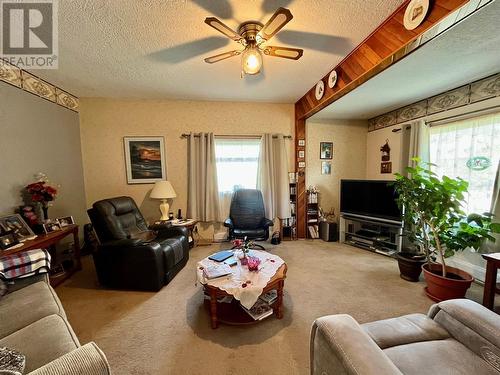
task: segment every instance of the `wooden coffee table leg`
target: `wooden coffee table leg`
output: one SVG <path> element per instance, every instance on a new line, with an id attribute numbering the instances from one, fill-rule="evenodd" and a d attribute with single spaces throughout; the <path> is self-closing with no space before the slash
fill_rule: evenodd
<path id="1" fill-rule="evenodd" d="M 496 265 L 492 261 L 488 261 L 487 263 L 486 276 L 484 286 L 483 302 L 483 306 L 487 307 L 489 309 L 493 310 L 494 306 L 495 291 L 496 287 L 497 269 Z"/>
<path id="2" fill-rule="evenodd" d="M 218 326 L 217 317 L 217 295 L 215 290 L 211 290 L 210 293 L 210 308 L 211 328 L 215 330 Z"/>
<path id="3" fill-rule="evenodd" d="M 277 294 L 276 315 L 277 319 L 282 319 L 283 317 L 283 295 L 284 281 L 280 281 L 279 285 L 277 289 Z"/>

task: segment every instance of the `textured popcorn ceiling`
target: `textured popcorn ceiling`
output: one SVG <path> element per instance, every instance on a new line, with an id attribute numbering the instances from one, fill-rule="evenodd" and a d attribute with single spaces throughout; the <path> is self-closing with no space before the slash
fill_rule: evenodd
<path id="1" fill-rule="evenodd" d="M 500 1 L 498 0 L 481 9 L 476 13 L 383 72 L 312 117 L 312 121 L 335 119 L 367 119 L 474 81 L 493 74 L 500 72 L 500 34 L 498 29 L 500 17 Z"/>
<path id="2" fill-rule="evenodd" d="M 178 99 L 256 101 L 292 103 L 297 100 L 379 25 L 401 4 L 403 0 L 154 0 L 59 0 L 59 70 L 38 70 L 34 73 L 80 97 L 163 98 Z M 240 58 L 236 57 L 211 65 L 204 63 L 203 58 L 241 47 L 204 23 L 205 17 L 215 15 L 235 30 L 240 23 L 249 20 L 265 22 L 280 5 L 290 9 L 295 18 L 269 44 L 304 48 L 304 55 L 298 62 L 264 56 L 264 71 L 262 75 L 240 78 Z"/>

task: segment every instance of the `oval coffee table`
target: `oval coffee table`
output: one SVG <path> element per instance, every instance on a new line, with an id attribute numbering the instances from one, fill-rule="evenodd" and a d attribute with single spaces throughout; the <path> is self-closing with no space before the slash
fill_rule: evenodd
<path id="1" fill-rule="evenodd" d="M 231 325 L 246 325 L 258 323 L 261 320 L 255 320 L 242 309 L 239 302 L 234 298 L 230 303 L 216 302 L 220 297 L 232 296 L 225 291 L 210 285 L 204 285 L 204 293 L 210 297 L 210 300 L 205 299 L 205 305 L 209 311 L 211 320 L 211 328 L 216 329 L 219 323 Z M 286 277 L 287 268 L 287 264 L 282 264 L 274 275 L 263 289 L 262 295 L 274 289 L 277 289 L 277 299 L 271 306 L 277 319 L 282 319 L 283 315 L 283 297 L 284 281 Z"/>

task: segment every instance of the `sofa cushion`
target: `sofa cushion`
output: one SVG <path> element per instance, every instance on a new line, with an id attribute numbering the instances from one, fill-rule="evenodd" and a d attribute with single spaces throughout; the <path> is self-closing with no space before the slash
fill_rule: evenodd
<path id="1" fill-rule="evenodd" d="M 0 316 L 5 317 L 8 322 L 3 321 L 0 325 L 0 338 L 4 337 L 44 317 L 54 314 L 58 314 L 65 317 L 65 314 L 59 299 L 52 288 L 46 282 L 42 281 L 27 286 L 14 292 L 8 294 L 0 300 Z"/>
<path id="2" fill-rule="evenodd" d="M 27 373 L 46 364 L 59 357 L 79 347 L 80 345 L 76 336 L 66 320 L 59 315 L 49 315 L 5 337 L 0 340 L 0 347 L 5 346 L 23 353 L 26 357 L 26 371 Z"/>
<path id="3" fill-rule="evenodd" d="M 456 340 L 450 338 L 443 340 L 418 342 L 409 344 L 392 347 L 384 350 L 384 352 L 403 374 L 408 375 L 434 374 L 445 375 L 498 375 L 498 372 L 494 368 Z"/>
<path id="4" fill-rule="evenodd" d="M 449 338 L 451 336 L 440 325 L 425 315 L 421 314 L 412 314 L 403 316 L 364 324 L 361 326 L 377 344 L 380 348 L 384 349 L 389 347 L 423 341 L 437 340 Z"/>

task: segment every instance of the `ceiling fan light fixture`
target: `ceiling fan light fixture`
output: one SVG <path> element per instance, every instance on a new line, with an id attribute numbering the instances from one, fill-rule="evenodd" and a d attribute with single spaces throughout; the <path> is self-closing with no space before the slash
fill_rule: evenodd
<path id="1" fill-rule="evenodd" d="M 259 48 L 254 45 L 248 45 L 242 54 L 242 69 L 245 74 L 253 75 L 259 73 L 261 69 L 262 65 L 262 56 Z"/>

